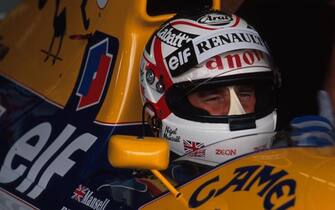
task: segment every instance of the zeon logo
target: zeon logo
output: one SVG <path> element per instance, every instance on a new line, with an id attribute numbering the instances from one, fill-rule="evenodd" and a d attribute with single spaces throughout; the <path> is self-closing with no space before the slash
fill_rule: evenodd
<path id="1" fill-rule="evenodd" d="M 218 14 L 208 14 L 198 19 L 199 24 L 200 23 L 203 23 L 211 25 L 226 25 L 232 22 L 233 18 L 231 16 Z"/>

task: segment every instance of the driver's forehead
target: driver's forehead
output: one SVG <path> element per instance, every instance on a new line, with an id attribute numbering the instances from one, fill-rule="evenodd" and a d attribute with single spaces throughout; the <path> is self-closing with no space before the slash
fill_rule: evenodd
<path id="1" fill-rule="evenodd" d="M 227 94 L 228 92 L 228 87 L 218 87 L 216 88 L 197 90 L 192 93 L 199 96 L 205 96 L 207 95 L 220 93 Z"/>

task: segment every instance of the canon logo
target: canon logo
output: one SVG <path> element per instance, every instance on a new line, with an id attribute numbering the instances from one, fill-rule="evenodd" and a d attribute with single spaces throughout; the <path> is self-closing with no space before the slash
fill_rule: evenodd
<path id="1" fill-rule="evenodd" d="M 211 25 L 226 25 L 230 23 L 233 19 L 231 16 L 224 15 L 218 14 L 208 14 L 198 19 L 199 24 L 200 23 L 203 23 Z"/>

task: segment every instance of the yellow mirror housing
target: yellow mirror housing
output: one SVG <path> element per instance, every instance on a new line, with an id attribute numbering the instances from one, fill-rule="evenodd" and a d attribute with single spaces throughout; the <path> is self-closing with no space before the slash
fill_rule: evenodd
<path id="1" fill-rule="evenodd" d="M 144 169 L 148 169 L 163 170 L 167 168 L 169 163 L 169 146 L 168 141 L 162 138 L 150 137 L 138 138 L 137 136 L 119 135 L 114 135 L 109 139 L 108 152 L 108 159 L 113 167 L 121 168 Z"/>

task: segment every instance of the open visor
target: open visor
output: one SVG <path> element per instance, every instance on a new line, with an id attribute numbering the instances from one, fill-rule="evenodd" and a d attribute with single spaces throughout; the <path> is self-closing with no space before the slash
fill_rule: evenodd
<path id="1" fill-rule="evenodd" d="M 251 121 L 264 116 L 270 113 L 274 110 L 274 96 L 273 77 L 272 72 L 263 72 L 261 73 L 253 73 L 222 77 L 217 77 L 205 80 L 179 83 L 174 85 L 167 93 L 167 99 L 168 105 L 174 114 L 182 118 L 194 121 L 214 123 L 223 122 L 227 122 L 230 120 L 237 119 L 241 120 L 246 119 Z"/>

